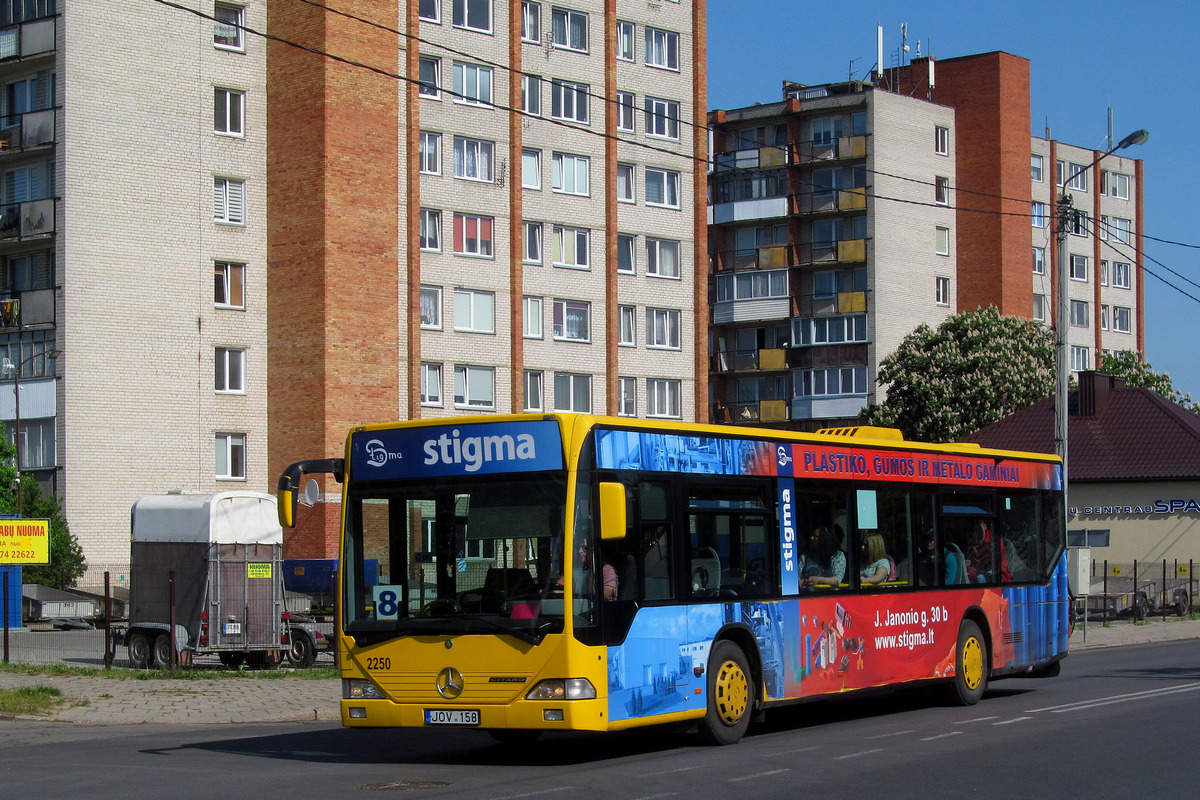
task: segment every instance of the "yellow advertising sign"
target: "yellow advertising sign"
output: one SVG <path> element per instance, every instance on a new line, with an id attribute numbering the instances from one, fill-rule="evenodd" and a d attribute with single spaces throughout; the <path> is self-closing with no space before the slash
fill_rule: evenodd
<path id="1" fill-rule="evenodd" d="M 43 565 L 50 563 L 50 542 L 49 519 L 7 519 L 0 521 L 0 564 L 12 565 L 16 564 Z"/>
<path id="2" fill-rule="evenodd" d="M 268 579 L 272 577 L 272 563 L 247 563 L 247 577 L 250 579 Z"/>

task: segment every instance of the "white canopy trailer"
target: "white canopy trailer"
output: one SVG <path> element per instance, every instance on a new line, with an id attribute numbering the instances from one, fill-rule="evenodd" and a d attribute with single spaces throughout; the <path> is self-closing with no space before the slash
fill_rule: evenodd
<path id="1" fill-rule="evenodd" d="M 143 497 L 133 505 L 131 516 L 131 579 L 127 644 L 133 667 L 166 666 L 171 659 L 171 604 L 174 599 L 174 650 L 181 655 L 217 653 L 226 666 L 236 666 L 245 661 L 254 666 L 275 666 L 297 637 L 305 637 L 308 652 L 299 654 L 306 667 L 315 656 L 315 636 L 287 623 L 283 590 L 282 550 L 283 538 L 273 495 L 248 491 L 231 491 L 211 495 L 179 493 Z"/>

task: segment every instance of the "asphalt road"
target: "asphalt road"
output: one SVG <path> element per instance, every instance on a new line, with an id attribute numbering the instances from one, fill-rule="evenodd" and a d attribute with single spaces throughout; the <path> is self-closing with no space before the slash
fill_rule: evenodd
<path id="1" fill-rule="evenodd" d="M 23 721 L 0 724 L 0 795 L 6 798 L 125 797 L 148 794 L 177 798 L 248 797 L 377 797 L 380 791 L 420 797 L 509 799 L 599 797 L 638 798 L 701 797 L 771 798 L 884 796 L 890 798 L 1082 798 L 1195 796 L 1190 755 L 1200 703 L 1200 641 L 1093 650 L 1071 655 L 1058 679 L 997 682 L 981 704 L 970 708 L 941 706 L 928 691 L 892 692 L 803 705 L 775 712 L 738 746 L 706 748 L 675 731 L 658 729 L 614 735 L 564 734 L 516 749 L 500 748 L 480 731 L 346 730 L 331 722 L 222 725 L 89 726 Z"/>

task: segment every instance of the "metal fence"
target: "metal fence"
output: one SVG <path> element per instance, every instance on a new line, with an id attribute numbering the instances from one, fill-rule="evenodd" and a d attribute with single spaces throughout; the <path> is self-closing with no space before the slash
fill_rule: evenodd
<path id="1" fill-rule="evenodd" d="M 1186 616 L 1190 613 L 1200 586 L 1200 577 L 1196 571 L 1200 566 L 1200 560 L 1161 559 L 1152 561 L 1112 562 L 1107 560 L 1092 561 L 1090 584 L 1087 597 L 1076 597 L 1076 611 L 1082 613 L 1085 609 L 1089 619 L 1099 619 L 1106 622 L 1123 618 L 1139 621 L 1151 616 Z"/>

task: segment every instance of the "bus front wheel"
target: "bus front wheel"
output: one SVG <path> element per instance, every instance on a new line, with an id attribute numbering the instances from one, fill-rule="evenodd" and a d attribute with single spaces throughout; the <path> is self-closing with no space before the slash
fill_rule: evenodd
<path id="1" fill-rule="evenodd" d="M 708 663 L 707 680 L 708 708 L 700 729 L 701 738 L 710 744 L 727 745 L 737 743 L 746 732 L 751 718 L 752 688 L 750 667 L 747 659 L 740 647 L 728 640 L 721 640 L 713 646 Z"/>
<path id="2" fill-rule="evenodd" d="M 956 647 L 956 662 L 950 699 L 958 704 L 968 706 L 976 704 L 982 697 L 986 689 L 988 677 L 987 648 L 980 628 L 974 621 L 964 620 L 959 629 Z"/>

